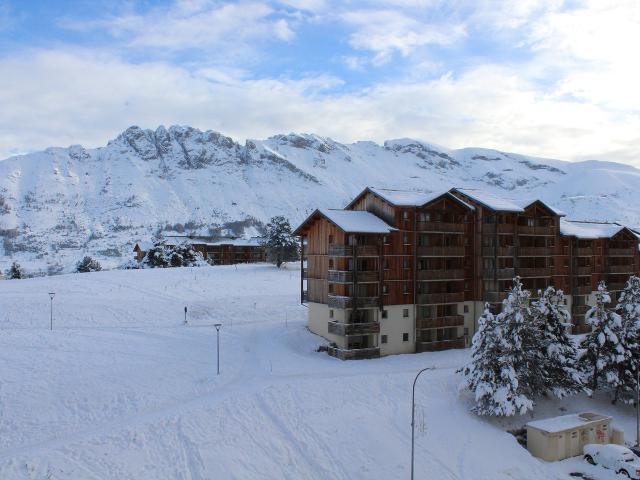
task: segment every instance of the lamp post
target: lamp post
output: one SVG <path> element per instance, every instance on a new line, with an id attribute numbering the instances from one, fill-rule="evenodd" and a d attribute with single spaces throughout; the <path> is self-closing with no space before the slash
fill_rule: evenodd
<path id="1" fill-rule="evenodd" d="M 184 308 L 184 325 L 187 325 L 187 313 L 188 309 L 186 305 Z"/>
<path id="2" fill-rule="evenodd" d="M 219 332 L 222 325 L 223 324 L 218 323 L 213 325 L 216 329 L 217 335 L 217 373 L 219 376 L 220 372 L 220 351 Z"/>
<path id="3" fill-rule="evenodd" d="M 412 404 L 411 427 L 412 430 L 411 435 L 411 480 L 415 479 L 414 478 L 414 445 L 415 423 L 415 387 L 419 376 L 424 372 L 428 370 L 432 370 L 434 367 L 428 367 L 419 371 L 416 376 L 413 383 L 412 392 Z"/>
<path id="4" fill-rule="evenodd" d="M 50 329 L 52 332 L 53 328 L 53 300 L 55 296 L 55 293 L 53 292 L 49 292 L 50 300 Z"/>

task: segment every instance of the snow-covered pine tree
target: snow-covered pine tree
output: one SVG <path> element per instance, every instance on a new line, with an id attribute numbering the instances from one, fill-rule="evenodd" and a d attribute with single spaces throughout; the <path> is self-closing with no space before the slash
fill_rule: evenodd
<path id="1" fill-rule="evenodd" d="M 619 375 L 620 383 L 616 389 L 614 396 L 614 402 L 620 399 L 627 403 L 635 401 L 636 391 L 637 373 L 640 366 L 640 277 L 634 275 L 630 277 L 626 283 L 624 290 L 621 292 L 616 309 L 621 318 L 622 326 L 622 337 L 621 341 L 628 352 L 628 361 L 619 364 Z"/>
<path id="2" fill-rule="evenodd" d="M 587 386 L 594 392 L 599 388 L 616 389 L 622 381 L 619 374 L 620 364 L 628 361 L 630 353 L 621 342 L 623 335 L 621 316 L 606 307 L 611 301 L 610 297 L 604 282 L 600 282 L 595 297 L 595 305 L 586 313 L 586 321 L 593 329 L 583 341 L 581 346 L 585 351 L 580 359 L 580 368 L 586 379 Z"/>
<path id="3" fill-rule="evenodd" d="M 159 268 L 180 267 L 203 266 L 207 265 L 201 252 L 194 250 L 193 246 L 187 243 L 175 245 L 169 245 L 162 242 L 153 246 L 146 254 L 141 263 L 142 268 Z"/>
<path id="4" fill-rule="evenodd" d="M 285 262 L 295 260 L 299 258 L 299 252 L 298 243 L 292 234 L 292 230 L 289 222 L 284 216 L 276 216 L 271 218 L 265 229 L 265 235 L 263 243 L 267 251 L 267 255 L 270 261 L 276 264 L 278 268 Z"/>
<path id="5" fill-rule="evenodd" d="M 546 376 L 544 383 L 545 390 L 560 398 L 577 393 L 582 390 L 582 376 L 577 367 L 577 346 L 568 333 L 571 323 L 571 317 L 566 307 L 565 297 L 562 290 L 557 290 L 550 286 L 541 293 L 536 301 L 532 302 L 531 309 L 534 324 L 540 333 L 541 337 L 540 345 L 542 349 L 541 354 L 544 366 L 542 370 Z"/>
<path id="6" fill-rule="evenodd" d="M 14 261 L 11 266 L 7 271 L 6 274 L 6 278 L 9 279 L 22 279 L 26 277 L 24 270 L 20 264 L 16 261 Z"/>
<path id="7" fill-rule="evenodd" d="M 95 272 L 102 270 L 101 264 L 96 260 L 90 256 L 85 256 L 76 266 L 76 272 L 80 273 Z"/>
<path id="8" fill-rule="evenodd" d="M 503 303 L 502 312 L 494 317 L 487 308 L 479 321 L 479 331 L 474 335 L 472 347 L 472 361 L 462 371 L 465 376 L 463 386 L 474 392 L 476 403 L 475 412 L 481 415 L 508 416 L 525 413 L 533 408 L 533 397 L 544 390 L 543 384 L 546 374 L 540 371 L 544 364 L 541 359 L 540 335 L 533 324 L 529 307 L 530 292 L 523 290 L 521 281 L 517 276 L 507 298 Z"/>

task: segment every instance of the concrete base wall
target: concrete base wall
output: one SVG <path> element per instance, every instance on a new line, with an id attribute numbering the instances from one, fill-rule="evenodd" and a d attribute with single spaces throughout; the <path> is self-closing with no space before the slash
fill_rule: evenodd
<path id="1" fill-rule="evenodd" d="M 345 320 L 346 311 L 341 309 L 333 309 L 334 318 L 330 318 L 330 310 L 326 304 L 314 303 L 309 302 L 308 305 L 308 327 L 312 332 L 321 336 L 331 342 L 334 342 L 339 348 L 346 348 L 346 337 L 336 335 L 328 333 L 328 325 L 329 321 L 334 320 L 338 322 L 344 322 Z"/>
<path id="2" fill-rule="evenodd" d="M 389 355 L 415 352 L 415 328 L 414 307 L 412 303 L 405 305 L 395 305 L 385 306 L 384 309 L 387 313 L 387 318 L 382 318 L 381 312 L 377 311 L 378 318 L 380 325 L 379 345 L 381 355 Z M 387 335 L 387 343 L 382 343 L 382 336 Z M 408 340 L 404 341 L 402 335 L 408 333 Z M 407 310 L 408 316 L 404 317 L 402 311 Z"/>

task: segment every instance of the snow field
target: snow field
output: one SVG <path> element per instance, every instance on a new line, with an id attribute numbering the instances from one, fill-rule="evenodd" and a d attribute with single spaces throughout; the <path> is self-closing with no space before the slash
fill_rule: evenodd
<path id="1" fill-rule="evenodd" d="M 412 376 L 425 365 L 436 368 L 422 375 L 417 386 L 416 478 L 492 480 L 507 479 L 567 479 L 570 471 L 584 471 L 596 478 L 616 478 L 577 459 L 550 465 L 533 458 L 505 431 L 532 419 L 586 410 L 612 414 L 632 440 L 634 412 L 628 407 L 608 405 L 606 399 L 595 401 L 580 397 L 544 402 L 530 415 L 508 419 L 479 418 L 469 412 L 471 398 L 458 392 L 459 377 L 453 372 L 468 360 L 468 350 L 389 357 L 372 361 L 343 362 L 313 351 L 323 340 L 306 330 L 306 309 L 299 305 L 299 270 L 278 270 L 268 264 L 224 267 L 102 272 L 0 282 L 0 479 L 385 479 L 408 478 L 410 454 L 410 401 Z M 221 376 L 216 376 L 215 323 L 221 323 Z M 49 331 L 49 291 L 54 291 L 54 332 Z M 189 326 L 183 325 L 183 306 L 189 307 Z"/>

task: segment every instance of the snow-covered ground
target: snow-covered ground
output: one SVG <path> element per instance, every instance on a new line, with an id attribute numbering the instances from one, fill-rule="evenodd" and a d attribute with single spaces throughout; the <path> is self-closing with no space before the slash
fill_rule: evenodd
<path id="1" fill-rule="evenodd" d="M 299 305 L 299 272 L 266 265 L 250 266 L 103 272 L 0 282 L 0 479 L 387 479 L 408 478 L 410 461 L 410 398 L 413 375 L 424 366 L 436 367 L 422 376 L 417 389 L 416 479 L 569 479 L 569 472 L 585 472 L 595 479 L 614 479 L 616 475 L 575 459 L 549 465 L 530 456 L 506 430 L 524 424 L 528 419 L 588 410 L 612 414 L 632 441 L 635 415 L 630 407 L 613 407 L 604 399 L 572 398 L 562 402 L 545 400 L 529 417 L 504 420 L 478 418 L 469 412 L 471 398 L 458 392 L 455 370 L 467 360 L 468 350 L 398 356 L 369 361 L 343 362 L 314 351 L 321 339 L 305 330 L 306 309 Z M 216 321 L 221 324 L 221 374 L 216 376 Z M 49 291 L 54 291 L 54 331 L 49 331 Z M 184 305 L 189 307 L 189 326 L 183 325 Z"/>

